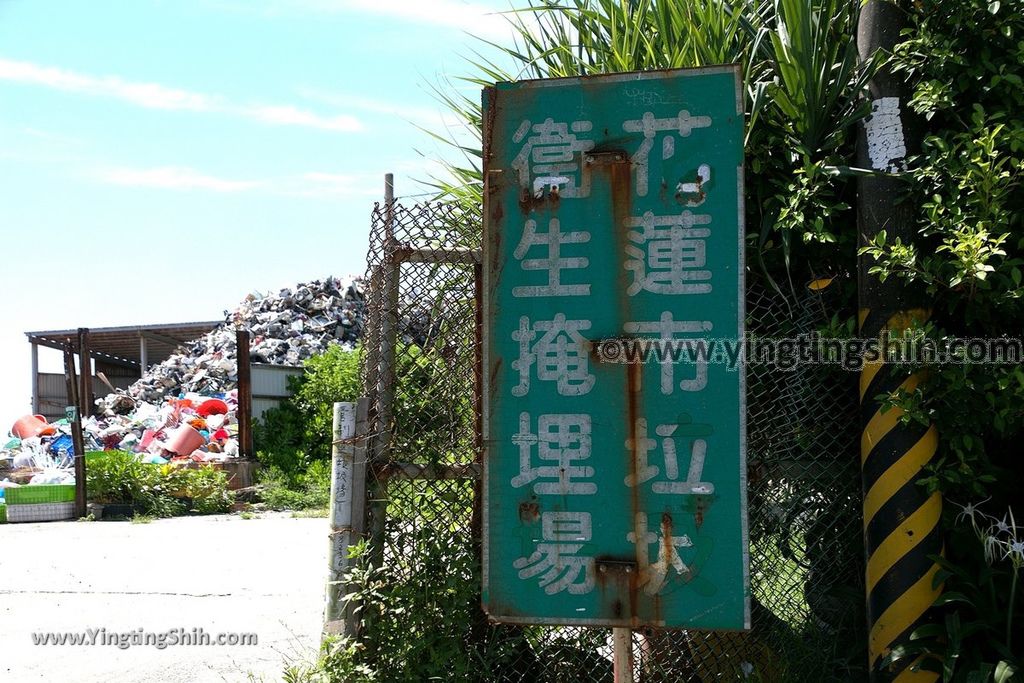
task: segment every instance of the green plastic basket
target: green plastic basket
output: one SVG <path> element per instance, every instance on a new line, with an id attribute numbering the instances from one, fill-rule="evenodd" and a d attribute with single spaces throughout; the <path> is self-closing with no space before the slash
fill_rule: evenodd
<path id="1" fill-rule="evenodd" d="M 4 503 L 0 503 L 0 523 L 6 523 L 7 521 L 6 505 Z"/>
<path id="2" fill-rule="evenodd" d="M 6 505 L 12 505 L 73 502 L 75 498 L 75 485 L 28 485 L 5 489 Z"/>

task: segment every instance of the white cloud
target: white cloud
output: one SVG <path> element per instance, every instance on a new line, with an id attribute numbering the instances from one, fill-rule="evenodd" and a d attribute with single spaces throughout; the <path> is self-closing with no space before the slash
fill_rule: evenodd
<path id="1" fill-rule="evenodd" d="M 352 132 L 361 130 L 363 127 L 357 118 L 349 115 L 341 115 L 330 117 L 325 117 L 291 106 L 262 106 L 251 108 L 245 113 L 252 118 L 269 123 L 285 125 L 303 126 L 343 132 Z"/>
<path id="2" fill-rule="evenodd" d="M 327 11 L 354 11 L 391 17 L 403 21 L 459 29 L 479 37 L 491 39 L 508 37 L 510 33 L 508 21 L 493 8 L 478 3 L 455 0 L 294 0 L 305 7 Z"/>
<path id="3" fill-rule="evenodd" d="M 50 143 L 56 143 L 65 146 L 81 146 L 85 142 L 80 138 L 74 137 L 32 127 L 21 127 L 20 132 L 31 137 Z"/>
<path id="4" fill-rule="evenodd" d="M 199 94 L 170 88 L 153 83 L 132 83 L 113 76 L 96 77 L 28 62 L 0 59 L 0 79 L 34 84 L 66 91 L 81 92 L 120 99 L 145 107 L 163 109 L 185 109 L 203 111 L 211 109 L 213 105 L 209 98 Z"/>
<path id="5" fill-rule="evenodd" d="M 324 197 L 373 197 L 380 196 L 383 191 L 383 181 L 377 176 L 371 177 L 365 174 L 338 174 L 322 172 L 309 172 L 303 174 L 297 179 L 289 182 L 290 187 L 282 187 L 283 193 L 295 196 Z"/>
<path id="6" fill-rule="evenodd" d="M 462 123 L 455 115 L 444 110 L 439 103 L 436 108 L 409 105 L 344 93 L 309 87 L 299 87 L 296 92 L 305 99 L 343 109 L 354 109 L 365 112 L 392 116 L 422 127 L 432 130 Z"/>
<path id="7" fill-rule="evenodd" d="M 218 192 L 235 192 L 249 190 L 263 185 L 261 181 L 233 180 L 211 176 L 190 168 L 179 167 L 132 168 L 122 167 L 99 169 L 93 173 L 94 178 L 104 183 L 124 186 L 182 190 L 203 189 Z"/>
<path id="8" fill-rule="evenodd" d="M 252 179 L 246 180 L 217 177 L 192 168 L 171 166 L 140 168 L 113 166 L 94 169 L 87 174 L 91 179 L 106 184 L 129 187 L 150 188 L 174 190 L 203 190 L 221 193 L 230 193 L 256 191 L 266 194 L 289 197 L 339 198 L 355 197 L 371 197 L 381 195 L 383 186 L 381 177 L 364 174 L 341 174 L 317 171 L 303 173 L 272 179 Z"/>
<path id="9" fill-rule="evenodd" d="M 59 164 L 68 166 L 81 161 L 88 146 L 88 142 L 80 138 L 28 126 L 10 126 L 0 121 L 0 137 L 4 142 L 0 147 L 0 159 L 14 160 L 31 164 Z"/>
<path id="10" fill-rule="evenodd" d="M 0 59 L 0 80 L 31 84 L 67 92 L 73 92 L 114 99 L 151 109 L 187 111 L 228 114 L 272 124 L 298 126 L 334 131 L 351 132 L 362 130 L 362 125 L 356 117 L 347 114 L 327 116 L 288 105 L 244 104 L 232 103 L 221 97 L 183 90 L 153 83 L 127 81 L 117 76 L 94 76 L 28 62 Z"/>

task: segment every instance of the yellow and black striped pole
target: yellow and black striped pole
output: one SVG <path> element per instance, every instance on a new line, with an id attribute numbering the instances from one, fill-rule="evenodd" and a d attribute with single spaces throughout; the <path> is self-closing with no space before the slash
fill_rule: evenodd
<path id="1" fill-rule="evenodd" d="M 895 407 L 882 411 L 884 398 L 900 391 L 912 391 L 924 380 L 923 373 L 908 374 L 897 364 L 883 356 L 865 363 L 860 376 L 861 424 L 861 450 L 864 536 L 867 556 L 866 593 L 868 623 L 868 657 L 872 681 L 934 683 L 939 674 L 919 668 L 923 661 L 903 658 L 889 665 L 885 657 L 897 646 L 909 644 L 911 632 L 924 623 L 940 590 L 933 585 L 938 565 L 929 557 L 943 553 L 940 519 L 942 502 L 938 493 L 929 495 L 917 482 L 936 451 L 938 440 L 935 426 L 902 421 L 903 411 Z M 914 209 L 898 199 L 906 193 L 900 177 L 907 155 L 914 152 L 919 139 L 915 121 L 909 117 L 907 83 L 884 68 L 877 71 L 869 85 L 872 113 L 861 129 L 858 147 L 859 166 L 876 172 L 858 180 L 858 229 L 862 247 L 870 243 L 884 230 L 889 244 L 899 237 L 904 244 L 913 242 L 915 227 Z M 929 317 L 920 293 L 895 276 L 882 281 L 868 271 L 873 264 L 869 255 L 862 255 L 859 262 L 860 336 L 864 340 L 903 335 L 903 331 Z M 869 0 L 862 6 L 856 40 L 862 61 L 869 61 L 877 50 L 892 51 L 906 20 L 904 10 L 890 0 Z"/>
<path id="2" fill-rule="evenodd" d="M 938 566 L 929 556 L 942 554 L 940 519 L 942 502 L 939 493 L 928 494 L 917 482 L 938 448 L 936 426 L 902 422 L 903 411 L 896 406 L 884 412 L 877 397 L 891 395 L 899 391 L 913 391 L 923 379 L 923 373 L 907 374 L 883 359 L 865 363 L 860 378 L 862 421 L 861 448 L 864 534 L 867 556 L 866 587 L 869 628 L 869 660 L 873 681 L 936 681 L 939 675 L 926 671 L 912 671 L 921 661 L 904 659 L 891 667 L 882 667 L 883 660 L 896 645 L 908 643 L 910 634 L 921 622 L 940 592 L 932 585 Z M 881 308 L 861 310 L 861 337 L 877 339 L 886 334 L 899 335 L 914 322 L 922 322 L 928 313 L 920 310 L 892 313 Z"/>

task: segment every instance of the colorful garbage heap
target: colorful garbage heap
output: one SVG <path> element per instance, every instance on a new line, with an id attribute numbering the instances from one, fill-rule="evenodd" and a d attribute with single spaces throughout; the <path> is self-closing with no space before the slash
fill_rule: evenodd
<path id="1" fill-rule="evenodd" d="M 49 425 L 43 417 L 30 415 L 19 419 L 12 428 L 12 438 L 0 453 L 0 465 L 4 452 L 14 454 L 8 470 L 0 473 L 0 522 L 48 521 L 73 518 L 74 514 L 75 481 L 73 467 L 73 447 L 67 420 Z"/>
<path id="2" fill-rule="evenodd" d="M 227 392 L 206 396 L 192 392 L 183 394 L 179 397 L 166 399 L 159 405 L 144 402 L 123 394 L 112 395 L 100 403 L 105 407 L 103 414 L 83 420 L 83 432 L 87 439 L 86 450 L 120 450 L 137 453 L 145 461 L 157 464 L 173 461 L 213 462 L 238 456 L 237 388 Z"/>
<path id="3" fill-rule="evenodd" d="M 139 460 L 152 464 L 178 463 L 182 464 L 223 462 L 238 456 L 237 389 L 209 397 L 191 393 L 167 400 L 159 406 L 124 398 L 114 404 L 123 412 L 106 411 L 103 415 L 82 420 L 85 451 L 120 450 L 135 453 Z M 24 416 L 12 426 L 11 437 L 0 452 L 0 463 L 6 460 L 6 469 L 0 470 L 0 499 L 4 502 L 6 522 L 70 519 L 73 515 L 75 451 L 69 422 L 63 419 L 51 424 L 41 416 Z M 27 504 L 38 506 L 33 508 L 20 507 Z"/>
<path id="4" fill-rule="evenodd" d="M 24 522 L 55 521 L 71 519 L 75 516 L 75 484 L 36 484 L 21 486 L 5 481 L 0 483 L 0 493 L 5 494 L 0 500 L 0 521 L 13 523 Z"/>
<path id="5" fill-rule="evenodd" d="M 250 331 L 250 355 L 252 362 L 299 366 L 310 357 L 323 353 L 332 343 L 353 347 L 363 330 L 364 296 L 363 279 L 327 277 L 280 290 L 273 294 L 249 294 L 233 312 L 225 312 L 225 322 L 203 337 L 185 344 L 163 362 L 153 365 L 130 387 L 97 400 L 97 415 L 82 420 L 85 451 L 119 450 L 135 453 L 140 460 L 153 464 L 174 463 L 199 467 L 198 463 L 225 463 L 239 456 L 237 413 L 237 366 L 236 329 L 243 328 Z M 43 416 L 27 415 L 16 421 L 10 432 L 11 439 L 0 450 L 0 488 L 74 484 L 71 427 L 65 419 L 49 424 Z"/>

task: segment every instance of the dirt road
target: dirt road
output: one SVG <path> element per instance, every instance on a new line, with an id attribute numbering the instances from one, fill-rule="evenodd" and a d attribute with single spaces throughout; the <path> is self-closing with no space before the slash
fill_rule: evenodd
<path id="1" fill-rule="evenodd" d="M 327 519 L 295 519 L 281 513 L 246 520 L 236 516 L 187 517 L 136 524 L 125 522 L 76 522 L 0 525 L 0 680 L 16 683 L 39 681 L 160 681 L 164 682 L 279 681 L 285 659 L 308 656 L 318 641 L 323 598 Z M 51 633 L 97 643 L 53 645 L 33 642 Z M 189 636 L 194 642 L 250 639 L 254 633 L 258 644 L 188 645 Z M 132 642 L 149 638 L 149 645 Z"/>

